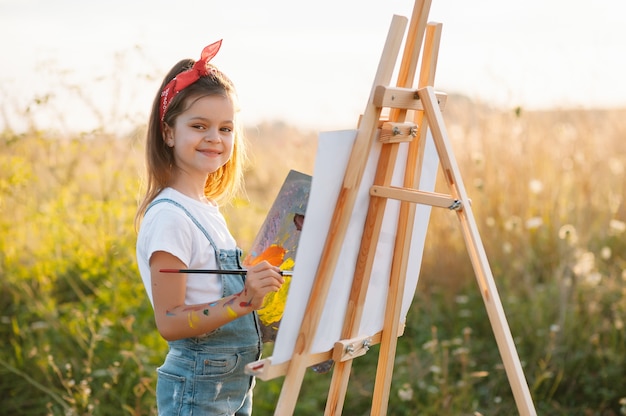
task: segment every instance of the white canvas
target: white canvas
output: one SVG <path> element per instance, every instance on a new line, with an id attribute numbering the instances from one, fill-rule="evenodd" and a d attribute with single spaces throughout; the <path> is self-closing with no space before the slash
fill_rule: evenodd
<path id="1" fill-rule="evenodd" d="M 287 303 L 274 348 L 272 362 L 277 365 L 291 359 L 317 269 L 347 165 L 357 132 L 353 129 L 344 131 L 324 132 L 320 134 L 310 195 Z M 340 338 L 361 238 L 369 202 L 369 190 L 372 186 L 381 145 L 375 139 L 360 187 L 320 322 L 312 347 L 311 353 L 329 351 Z M 399 207 L 399 201 L 388 200 L 365 304 L 364 312 L 359 331 L 359 336 L 371 336 L 382 329 Z M 406 317 L 418 280 L 430 210 L 429 206 L 417 205 L 405 290 L 402 306 L 402 321 Z M 424 160 L 419 189 L 433 192 L 439 163 L 432 138 L 429 132 L 425 149 Z M 402 186 L 408 144 L 401 144 L 392 182 L 396 186 Z"/>

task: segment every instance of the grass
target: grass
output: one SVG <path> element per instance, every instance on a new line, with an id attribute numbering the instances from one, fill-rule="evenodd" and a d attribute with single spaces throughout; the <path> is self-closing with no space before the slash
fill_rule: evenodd
<path id="1" fill-rule="evenodd" d="M 626 206 L 625 202 L 626 110 L 584 111 L 504 112 L 451 96 L 445 117 L 499 292 L 539 415 L 626 415 L 625 355 L 626 283 Z M 166 344 L 156 333 L 151 310 L 135 266 L 133 218 L 143 170 L 142 131 L 119 137 L 101 130 L 64 137 L 32 127 L 25 133 L 0 132 L 0 335 L 4 341 L 0 353 L 0 394 L 4 413 L 19 415 L 154 415 L 155 368 L 165 355 Z M 443 210 L 433 210 L 419 285 L 403 337 L 399 339 L 389 405 L 389 415 L 478 415 L 518 413 L 509 386 L 454 214 Z M 248 198 L 240 198 L 224 209 L 233 232 L 242 247 L 249 246 L 288 170 L 312 171 L 316 135 L 282 123 L 266 123 L 247 130 L 254 156 L 247 177 Z M 344 410 L 351 415 L 369 414 L 378 348 L 355 361 Z M 308 371 L 295 414 L 316 415 L 323 411 L 330 377 Z M 272 414 L 283 380 L 257 381 L 255 415 Z"/>

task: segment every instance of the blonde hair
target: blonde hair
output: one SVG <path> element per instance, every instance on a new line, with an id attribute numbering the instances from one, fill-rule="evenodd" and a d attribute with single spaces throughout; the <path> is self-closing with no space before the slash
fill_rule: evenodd
<path id="1" fill-rule="evenodd" d="M 135 224 L 137 229 L 148 206 L 154 199 L 170 182 L 173 168 L 175 163 L 173 149 L 165 144 L 163 133 L 163 123 L 173 126 L 178 116 L 185 111 L 192 101 L 205 96 L 218 95 L 231 99 L 237 110 L 237 95 L 234 85 L 228 77 L 211 64 L 207 64 L 211 69 L 208 74 L 181 91 L 173 98 L 161 122 L 159 114 L 161 91 L 176 75 L 191 68 L 195 61 L 186 59 L 179 62 L 171 69 L 164 79 L 154 100 L 150 116 L 146 138 L 146 158 L 147 180 L 145 193 L 139 205 L 135 218 Z M 204 188 L 204 193 L 206 197 L 219 203 L 226 202 L 243 189 L 243 173 L 246 156 L 245 141 L 241 125 L 236 117 L 235 121 L 233 150 L 232 155 L 228 162 L 207 177 Z"/>

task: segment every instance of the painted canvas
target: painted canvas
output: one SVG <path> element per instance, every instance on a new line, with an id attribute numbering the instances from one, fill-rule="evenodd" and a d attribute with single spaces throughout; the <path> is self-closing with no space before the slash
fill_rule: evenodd
<path id="1" fill-rule="evenodd" d="M 288 174 L 263 223 L 250 249 L 243 260 L 244 266 L 249 266 L 265 260 L 283 270 L 293 270 L 301 231 L 303 225 L 312 181 L 312 177 L 292 169 Z M 292 276 L 284 276 L 285 282 L 279 292 L 271 293 L 266 296 L 265 304 L 258 312 L 264 342 L 274 341 L 284 310 Z"/>

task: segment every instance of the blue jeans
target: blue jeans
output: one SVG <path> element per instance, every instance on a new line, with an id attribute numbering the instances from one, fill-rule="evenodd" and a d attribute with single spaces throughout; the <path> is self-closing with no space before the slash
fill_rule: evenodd
<path id="1" fill-rule="evenodd" d="M 255 379 L 244 374 L 245 365 L 258 359 L 258 347 L 236 348 L 203 348 L 201 340 L 187 339 L 181 344 L 187 344 L 187 348 L 172 346 L 164 363 L 158 370 L 157 392 L 159 415 L 168 415 L 247 416 L 252 413 L 252 391 Z"/>

